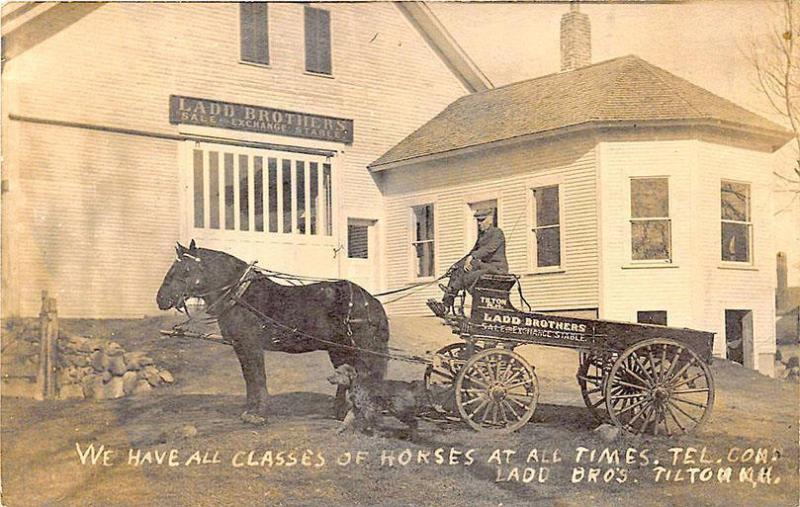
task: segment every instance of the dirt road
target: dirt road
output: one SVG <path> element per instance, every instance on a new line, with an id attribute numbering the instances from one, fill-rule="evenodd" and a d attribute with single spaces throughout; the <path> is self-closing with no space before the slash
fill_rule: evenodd
<path id="1" fill-rule="evenodd" d="M 267 427 L 248 427 L 237 418 L 244 405 L 244 385 L 231 348 L 204 342 L 159 338 L 157 330 L 170 324 L 170 319 L 147 319 L 139 321 L 64 322 L 74 332 L 112 337 L 129 350 L 145 350 L 175 375 L 176 384 L 135 398 L 104 401 L 39 402 L 2 398 L 2 471 L 3 505 L 14 507 L 46 505 L 161 506 L 263 505 L 268 506 L 432 505 L 683 506 L 741 505 L 790 506 L 798 505 L 798 386 L 767 378 L 724 361 L 714 362 L 717 398 L 711 422 L 699 436 L 678 439 L 626 437 L 608 444 L 592 431 L 596 425 L 583 405 L 574 377 L 577 361 L 575 352 L 537 347 L 519 349 L 535 366 L 541 385 L 540 405 L 532 422 L 516 434 L 500 436 L 475 433 L 461 424 L 423 422 L 418 440 L 404 440 L 397 424 L 374 437 L 334 433 L 339 423 L 330 418 L 333 388 L 324 381 L 331 365 L 321 352 L 297 356 L 267 354 L 272 415 Z M 391 346 L 417 353 L 437 349 L 455 338 L 433 319 L 393 319 Z M 420 379 L 424 367 L 392 362 L 389 378 Z"/>

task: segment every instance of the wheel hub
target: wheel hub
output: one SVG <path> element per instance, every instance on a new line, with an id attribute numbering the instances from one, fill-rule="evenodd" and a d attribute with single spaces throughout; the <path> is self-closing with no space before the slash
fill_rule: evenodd
<path id="1" fill-rule="evenodd" d="M 506 398 L 507 392 L 506 388 L 500 384 L 493 384 L 489 390 L 489 396 L 492 400 L 497 401 L 501 401 Z"/>

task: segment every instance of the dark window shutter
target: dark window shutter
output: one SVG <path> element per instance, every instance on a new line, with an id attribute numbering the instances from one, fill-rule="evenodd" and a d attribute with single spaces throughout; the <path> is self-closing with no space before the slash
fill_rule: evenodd
<path id="1" fill-rule="evenodd" d="M 305 37 L 306 71 L 327 74 L 332 74 L 331 50 L 330 11 L 314 8 L 306 6 L 304 11 L 305 13 Z"/>
<path id="2" fill-rule="evenodd" d="M 267 3 L 261 2 L 248 2 L 244 3 L 240 3 L 240 35 L 241 39 L 240 44 L 241 49 L 240 54 L 242 61 L 264 64 L 269 64 L 268 39 L 268 22 Z"/>

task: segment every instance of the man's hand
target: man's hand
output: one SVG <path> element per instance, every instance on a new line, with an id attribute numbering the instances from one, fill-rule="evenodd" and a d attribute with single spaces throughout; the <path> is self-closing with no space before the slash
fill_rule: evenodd
<path id="1" fill-rule="evenodd" d="M 464 265 L 464 271 L 467 272 L 471 271 L 473 269 L 472 264 L 473 257 L 470 255 L 468 255 L 465 260 Z"/>

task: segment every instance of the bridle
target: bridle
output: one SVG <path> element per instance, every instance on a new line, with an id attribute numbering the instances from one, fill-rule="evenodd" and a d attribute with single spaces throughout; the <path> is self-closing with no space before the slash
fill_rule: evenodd
<path id="1" fill-rule="evenodd" d="M 180 312 L 185 313 L 187 317 L 192 318 L 187 307 L 185 302 L 187 298 L 203 298 L 219 292 L 223 293 L 207 306 L 205 310 L 207 313 L 227 299 L 237 288 L 243 285 L 254 264 L 250 264 L 240 277 L 231 283 L 225 284 L 219 287 L 196 293 L 190 293 L 190 282 L 188 277 L 178 280 L 184 285 L 180 295 L 180 300 L 175 304 L 175 308 Z M 201 263 L 201 259 L 186 252 L 184 252 L 177 256 L 176 262 L 184 262 L 184 257 L 197 263 Z"/>

